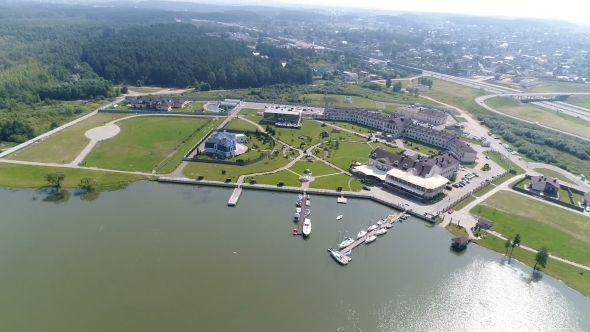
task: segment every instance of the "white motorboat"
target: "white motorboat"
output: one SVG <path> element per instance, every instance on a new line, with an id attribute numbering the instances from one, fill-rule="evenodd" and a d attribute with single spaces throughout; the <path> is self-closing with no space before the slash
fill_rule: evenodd
<path id="1" fill-rule="evenodd" d="M 336 220 L 338 220 L 342 219 L 343 215 L 338 215 L 336 218 Z"/>
<path id="2" fill-rule="evenodd" d="M 349 261 L 351 259 L 347 257 L 342 255 L 336 251 L 329 249 L 328 251 L 330 252 L 332 257 L 339 263 L 343 265 L 347 265 Z"/>
<path id="3" fill-rule="evenodd" d="M 293 220 L 296 222 L 298 222 L 300 219 L 300 213 L 295 213 Z"/>
<path id="4" fill-rule="evenodd" d="M 383 234 L 387 233 L 387 229 L 383 228 L 378 229 L 375 233 L 375 235 L 379 236 L 381 235 L 385 235 Z"/>
<path id="5" fill-rule="evenodd" d="M 306 206 L 310 206 L 310 201 L 308 198 L 306 201 Z"/>
<path id="6" fill-rule="evenodd" d="M 303 201 L 298 200 L 296 203 L 296 207 L 300 207 L 302 202 Z"/>
<path id="7" fill-rule="evenodd" d="M 308 217 L 309 216 L 311 212 L 310 209 L 306 209 L 305 212 L 305 217 Z"/>
<path id="8" fill-rule="evenodd" d="M 378 228 L 379 226 L 375 224 L 374 225 L 370 225 L 367 229 L 368 232 L 372 231 Z"/>
<path id="9" fill-rule="evenodd" d="M 368 244 L 375 241 L 378 238 L 374 235 L 371 235 L 367 237 L 364 242 L 366 243 L 364 244 Z"/>
<path id="10" fill-rule="evenodd" d="M 352 252 L 351 250 L 347 251 L 345 254 L 346 256 L 350 256 Z"/>
<path id="11" fill-rule="evenodd" d="M 338 246 L 339 249 L 343 249 L 347 247 L 353 243 L 354 243 L 354 239 L 350 238 L 345 238 Z"/>
<path id="12" fill-rule="evenodd" d="M 393 226 L 393 224 L 392 223 L 388 223 L 388 225 L 387 223 L 385 227 L 388 229 L 392 228 Z"/>
<path id="13" fill-rule="evenodd" d="M 303 225 L 302 231 L 304 236 L 308 236 L 310 234 L 311 230 L 311 222 L 309 218 L 306 218 Z"/>
<path id="14" fill-rule="evenodd" d="M 377 223 L 378 226 L 381 226 L 383 224 L 383 220 L 379 220 Z"/>
<path id="15" fill-rule="evenodd" d="M 296 213 L 301 213 L 301 208 L 299 207 L 296 208 Z"/>
<path id="16" fill-rule="evenodd" d="M 367 231 L 361 229 L 357 235 L 357 239 L 359 239 L 367 234 Z"/>

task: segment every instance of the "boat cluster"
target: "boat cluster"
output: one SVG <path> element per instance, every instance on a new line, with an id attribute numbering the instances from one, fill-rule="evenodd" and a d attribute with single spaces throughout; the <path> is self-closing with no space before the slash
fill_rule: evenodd
<path id="1" fill-rule="evenodd" d="M 303 223 L 302 232 L 304 236 L 308 236 L 311 231 L 311 221 L 309 217 L 311 213 L 310 206 L 310 197 L 304 193 L 299 195 L 296 204 L 296 211 L 292 221 L 299 222 L 302 218 L 302 214 L 303 212 L 304 225 Z M 299 235 L 297 229 L 294 230 L 294 235 Z M 305 210 L 302 212 L 302 205 Z"/>

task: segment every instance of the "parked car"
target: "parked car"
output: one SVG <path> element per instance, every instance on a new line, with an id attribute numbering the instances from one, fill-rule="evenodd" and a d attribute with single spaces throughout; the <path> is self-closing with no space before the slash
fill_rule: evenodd
<path id="1" fill-rule="evenodd" d="M 456 183 L 455 183 L 451 185 L 454 186 L 452 187 L 459 188 L 459 185 Z"/>
<path id="2" fill-rule="evenodd" d="M 586 212 L 590 212 L 590 206 L 587 206 L 586 208 Z"/>
<path id="3" fill-rule="evenodd" d="M 448 210 L 448 214 L 452 214 L 454 211 L 455 210 L 452 209 Z"/>
<path id="4" fill-rule="evenodd" d="M 369 191 L 371 189 L 369 187 L 365 185 L 365 186 L 362 187 L 363 190 L 365 190 Z"/>

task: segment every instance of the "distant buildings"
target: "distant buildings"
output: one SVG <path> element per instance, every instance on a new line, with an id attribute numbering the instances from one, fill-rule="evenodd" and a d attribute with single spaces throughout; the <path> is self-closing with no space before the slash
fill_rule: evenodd
<path id="1" fill-rule="evenodd" d="M 359 77 L 357 73 L 347 72 L 349 71 L 344 71 L 341 76 L 342 79 L 347 82 L 358 82 Z"/>
<path id="2" fill-rule="evenodd" d="M 292 106 L 294 107 L 267 107 L 264 112 L 264 116 L 263 121 L 269 123 L 273 123 L 276 125 L 290 127 L 288 126 L 299 127 L 300 123 L 302 111 L 301 108 Z"/>
<path id="3" fill-rule="evenodd" d="M 189 102 L 188 100 L 176 98 L 177 99 L 173 99 L 158 97 L 143 97 L 127 97 L 126 99 L 131 107 L 137 109 L 153 110 L 164 111 L 170 111 L 174 108 L 182 108 L 186 106 Z"/>
<path id="4" fill-rule="evenodd" d="M 410 117 L 388 116 L 379 111 L 374 111 L 363 109 L 326 108 L 322 114 L 314 114 L 312 118 L 335 121 L 345 121 L 357 123 L 373 128 L 378 131 L 382 132 L 384 136 L 390 135 L 391 138 L 407 138 L 426 143 L 447 150 L 462 162 L 472 163 L 476 161 L 477 152 L 468 144 L 460 139 L 456 134 L 452 134 L 423 126 L 414 124 Z"/>
<path id="5" fill-rule="evenodd" d="M 431 199 L 443 191 L 450 179 L 454 179 L 459 169 L 460 162 L 455 156 L 449 153 L 444 153 L 439 155 L 427 157 L 421 157 L 417 155 L 409 156 L 389 152 L 381 148 L 376 148 L 370 153 L 367 165 L 356 166 L 354 170 L 383 183 L 383 185 L 391 187 L 410 195 L 425 199 Z"/>
<path id="6" fill-rule="evenodd" d="M 526 88 L 527 88 L 540 84 L 540 81 L 536 78 L 523 78 L 525 79 L 521 79 L 518 83 L 521 87 Z"/>
<path id="7" fill-rule="evenodd" d="M 209 137 L 205 142 L 205 148 L 204 152 L 207 154 L 212 154 L 216 155 L 220 159 L 226 159 L 231 158 L 235 156 L 237 147 L 237 143 L 245 143 L 247 139 L 246 135 L 242 133 L 231 133 L 225 131 L 221 132 L 216 132 Z"/>

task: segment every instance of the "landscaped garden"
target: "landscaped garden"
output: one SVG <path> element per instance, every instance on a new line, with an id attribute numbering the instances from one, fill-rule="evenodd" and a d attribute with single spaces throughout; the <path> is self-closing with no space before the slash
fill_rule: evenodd
<path id="1" fill-rule="evenodd" d="M 228 122 L 225 126 L 224 129 L 237 130 L 246 132 L 247 131 L 255 131 L 259 128 L 257 126 L 247 121 L 238 118 L 234 118 Z"/>
<path id="2" fill-rule="evenodd" d="M 325 160 L 345 170 L 349 170 L 350 164 L 354 161 L 364 163 L 368 162 L 368 157 L 372 149 L 367 143 L 361 142 L 357 143 L 347 142 L 331 142 L 322 144 L 322 148 L 327 148 L 330 156 Z"/>
<path id="3" fill-rule="evenodd" d="M 302 184 L 299 180 L 299 176 L 287 170 L 283 170 L 276 173 L 264 175 L 253 177 L 257 184 L 261 184 L 276 185 L 280 182 L 283 182 L 283 185 L 287 186 L 298 187 Z"/>
<path id="4" fill-rule="evenodd" d="M 424 143 L 409 139 L 404 139 L 403 142 L 405 148 L 409 150 L 415 151 L 420 153 L 430 155 L 434 155 L 439 154 L 440 150 L 440 148 L 435 146 Z"/>
<path id="5" fill-rule="evenodd" d="M 306 149 L 320 142 L 328 140 L 361 140 L 363 139 L 345 131 L 340 131 L 340 133 L 332 133 L 333 128 L 316 121 L 303 121 L 302 127 L 299 129 L 272 127 L 276 133 L 275 137 L 292 146 Z M 324 138 L 320 137 L 322 132 L 327 132 L 328 136 Z"/>
<path id="6" fill-rule="evenodd" d="M 337 188 L 342 187 L 342 190 L 349 191 L 360 191 L 364 185 L 360 181 L 345 174 L 339 174 L 317 177 L 308 185 L 312 188 L 334 190 L 339 189 Z"/>
<path id="7" fill-rule="evenodd" d="M 312 173 L 312 176 L 316 177 L 317 176 L 337 173 L 341 172 L 330 166 L 329 166 L 322 162 L 315 159 L 309 159 L 312 161 L 299 161 L 294 164 L 290 169 L 292 171 L 300 175 L 303 175 L 305 170 L 309 169 Z"/>
<path id="8" fill-rule="evenodd" d="M 130 171 L 150 172 L 192 136 L 200 134 L 196 131 L 203 131 L 212 119 L 191 117 L 182 117 L 151 116 L 133 118 L 117 123 L 121 128 L 121 132 L 112 138 L 100 142 L 96 145 L 83 162 L 84 166 Z"/>

